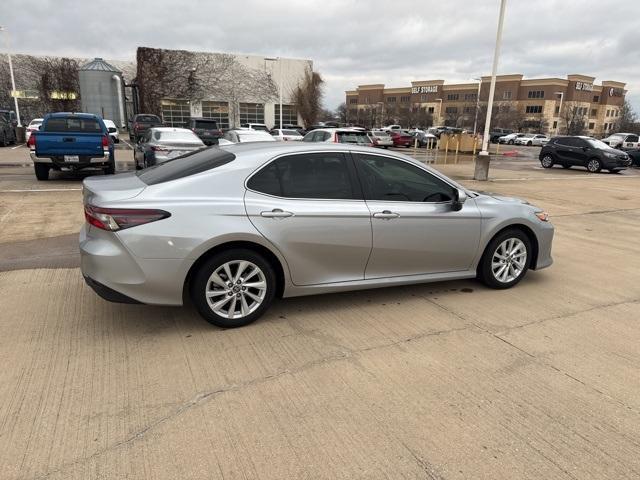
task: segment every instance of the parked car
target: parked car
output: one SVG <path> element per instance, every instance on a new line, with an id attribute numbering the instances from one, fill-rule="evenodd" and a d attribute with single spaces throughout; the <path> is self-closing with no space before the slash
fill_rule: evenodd
<path id="1" fill-rule="evenodd" d="M 377 147 L 382 147 L 386 149 L 390 146 L 393 146 L 393 141 L 389 133 L 383 130 L 371 130 L 368 134 L 372 144 Z"/>
<path id="2" fill-rule="evenodd" d="M 184 128 L 162 127 L 155 127 L 148 130 L 141 139 L 134 147 L 134 163 L 136 169 L 141 169 L 156 165 L 161 164 L 167 161 L 204 148 L 205 146 L 201 139 L 192 131 Z"/>
<path id="3" fill-rule="evenodd" d="M 526 134 L 522 133 L 512 133 L 499 137 L 498 139 L 498 143 L 503 144 L 507 144 L 512 145 L 514 144 L 516 139 L 524 136 Z"/>
<path id="4" fill-rule="evenodd" d="M 78 171 L 84 169 L 100 169 L 109 174 L 115 173 L 115 159 L 113 145 L 103 120 L 97 115 L 85 113 L 52 113 L 45 116 L 39 130 L 32 132 L 27 144 L 30 150 L 30 156 L 34 164 L 35 175 L 38 180 L 48 180 L 50 170 Z"/>
<path id="5" fill-rule="evenodd" d="M 16 131 L 17 123 L 15 112 L 8 110 L 4 110 L 0 109 L 0 146 L 6 146 L 9 144 L 15 144 L 17 140 L 17 135 Z"/>
<path id="6" fill-rule="evenodd" d="M 549 141 L 549 139 L 546 135 L 538 134 L 525 134 L 517 138 L 513 141 L 516 145 L 539 146 Z"/>
<path id="7" fill-rule="evenodd" d="M 245 124 L 241 124 L 241 128 L 243 128 L 253 130 L 260 130 L 264 131 L 269 132 L 269 128 L 264 124 L 260 123 L 243 123 Z"/>
<path id="8" fill-rule="evenodd" d="M 299 125 L 294 125 L 286 124 L 281 128 L 291 130 L 296 130 L 300 135 L 304 136 L 306 133 L 306 131 L 304 127 Z"/>
<path id="9" fill-rule="evenodd" d="M 369 137 L 366 131 L 349 127 L 347 128 L 322 128 L 313 130 L 307 133 L 303 138 L 303 142 L 314 142 L 337 143 L 353 143 L 362 145 L 373 146 L 373 142 Z"/>
<path id="10" fill-rule="evenodd" d="M 622 149 L 627 149 L 640 148 L 639 136 L 637 134 L 629 133 L 616 133 L 605 138 L 601 141 L 613 148 Z"/>
<path id="11" fill-rule="evenodd" d="M 492 288 L 506 289 L 521 281 L 529 269 L 538 270 L 552 265 L 551 248 L 554 229 L 545 212 L 521 200 L 478 193 L 467 189 L 433 169 L 406 156 L 355 145 L 322 145 L 299 142 L 274 142 L 269 145 L 237 145 L 208 148 L 138 172 L 125 173 L 109 179 L 89 177 L 83 183 L 83 199 L 86 222 L 80 234 L 81 271 L 88 285 L 106 300 L 155 305 L 181 305 L 186 293 L 202 316 L 212 324 L 226 328 L 243 326 L 261 317 L 276 295 L 286 297 L 476 277 Z"/>
<path id="12" fill-rule="evenodd" d="M 206 145 L 213 145 L 218 143 L 219 139 L 223 136 L 223 132 L 219 127 L 215 119 L 205 118 L 198 118 L 192 117 L 187 122 L 186 128 L 187 128 L 194 132 L 202 141 Z"/>
<path id="13" fill-rule="evenodd" d="M 513 130 L 509 129 L 501 128 L 495 128 L 490 132 L 489 137 L 491 143 L 498 143 L 500 137 L 503 136 L 513 133 L 514 133 Z"/>
<path id="14" fill-rule="evenodd" d="M 414 142 L 413 136 L 407 133 L 401 133 L 397 131 L 390 131 L 390 135 L 392 139 L 394 147 L 404 147 L 408 148 L 412 146 Z"/>
<path id="15" fill-rule="evenodd" d="M 266 131 L 249 129 L 238 129 L 236 130 L 229 130 L 225 132 L 223 138 L 233 143 L 266 142 L 277 141 L 271 134 Z"/>
<path id="16" fill-rule="evenodd" d="M 435 134 L 420 132 L 414 132 L 413 137 L 418 140 L 418 146 L 421 147 L 431 146 L 435 146 L 439 138 L 434 135 Z"/>
<path id="17" fill-rule="evenodd" d="M 136 114 L 131 119 L 129 123 L 129 138 L 133 141 L 138 141 L 150 128 L 157 127 L 162 125 L 162 120 L 158 116 L 150 114 Z"/>
<path id="18" fill-rule="evenodd" d="M 402 129 L 401 125 L 396 124 L 392 124 L 381 128 L 383 130 L 388 132 L 400 130 Z"/>
<path id="19" fill-rule="evenodd" d="M 271 134 L 276 140 L 283 141 L 301 141 L 303 137 L 297 130 L 293 129 L 272 129 Z"/>
<path id="20" fill-rule="evenodd" d="M 38 131 L 43 121 L 43 119 L 41 118 L 37 118 L 30 121 L 25 131 L 25 139 L 27 143 L 31 135 L 34 131 Z"/>
<path id="21" fill-rule="evenodd" d="M 567 168 L 574 166 L 584 166 L 589 172 L 596 173 L 604 169 L 614 173 L 625 169 L 632 164 L 628 154 L 613 148 L 599 140 L 584 136 L 553 137 L 541 150 L 539 157 L 542 167 L 550 168 L 557 164 Z"/>
<path id="22" fill-rule="evenodd" d="M 110 120 L 104 119 L 103 120 L 104 123 L 107 128 L 109 135 L 114 143 L 119 143 L 119 132 L 114 122 Z"/>

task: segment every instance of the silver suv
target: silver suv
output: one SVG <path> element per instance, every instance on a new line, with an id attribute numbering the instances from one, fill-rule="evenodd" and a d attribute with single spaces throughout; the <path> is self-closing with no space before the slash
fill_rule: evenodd
<path id="1" fill-rule="evenodd" d="M 502 289 L 518 284 L 528 270 L 550 266 L 553 228 L 543 211 L 521 200 L 481 194 L 466 189 L 436 171 L 403 155 L 355 145 L 294 142 L 272 142 L 210 147 L 137 172 L 84 179 L 85 224 L 80 235 L 81 269 L 88 284 L 107 300 L 180 306 L 188 294 L 205 320 L 222 327 L 235 327 L 247 324 L 263 314 L 275 296 L 286 297 L 416 283 L 479 277 L 487 286 Z"/>

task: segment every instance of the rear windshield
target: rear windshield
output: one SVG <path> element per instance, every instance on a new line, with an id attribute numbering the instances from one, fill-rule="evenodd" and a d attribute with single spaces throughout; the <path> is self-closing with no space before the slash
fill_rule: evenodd
<path id="1" fill-rule="evenodd" d="M 200 141 L 198 137 L 192 132 L 188 130 L 178 131 L 161 131 L 157 130 L 153 133 L 154 139 L 158 140 L 170 142 L 170 141 L 187 142 L 194 142 L 199 143 Z"/>
<path id="2" fill-rule="evenodd" d="M 371 143 L 366 132 L 337 132 L 338 143 L 370 144 Z"/>
<path id="3" fill-rule="evenodd" d="M 161 122 L 159 118 L 159 117 L 152 115 L 138 115 L 135 119 L 136 122 L 153 123 L 157 124 Z"/>
<path id="4" fill-rule="evenodd" d="M 301 136 L 300 133 L 294 130 L 282 130 L 282 134 L 285 135 Z"/>
<path id="5" fill-rule="evenodd" d="M 43 131 L 48 132 L 71 132 L 94 133 L 102 133 L 102 129 L 99 122 L 95 119 L 91 118 L 63 117 L 57 117 L 55 118 L 50 118 L 45 122 Z"/>
<path id="6" fill-rule="evenodd" d="M 217 129 L 217 122 L 214 120 L 195 120 L 195 123 L 194 128 L 203 129 Z"/>
<path id="7" fill-rule="evenodd" d="M 153 185 L 170 181 L 182 178 L 207 171 L 228 163 L 235 159 L 235 155 L 217 147 L 213 146 L 180 156 L 175 158 L 139 171 L 136 174 L 146 185 Z"/>

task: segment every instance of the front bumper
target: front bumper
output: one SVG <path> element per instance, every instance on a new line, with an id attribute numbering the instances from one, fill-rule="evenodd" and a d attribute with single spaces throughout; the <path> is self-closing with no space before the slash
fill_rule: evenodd
<path id="1" fill-rule="evenodd" d="M 540 224 L 536 230 L 536 234 L 538 242 L 538 253 L 535 267 L 531 267 L 535 270 L 539 270 L 551 266 L 553 263 L 551 252 L 554 234 L 554 226 L 549 222 L 539 222 Z"/>
<path id="2" fill-rule="evenodd" d="M 632 165 L 632 161 L 631 156 L 626 159 L 618 158 L 610 158 L 603 155 L 602 164 L 603 162 L 603 167 L 607 169 L 612 168 L 626 168 Z"/>

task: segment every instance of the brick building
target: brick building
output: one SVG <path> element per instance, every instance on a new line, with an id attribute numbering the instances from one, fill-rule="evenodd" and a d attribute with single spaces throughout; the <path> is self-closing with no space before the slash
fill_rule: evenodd
<path id="1" fill-rule="evenodd" d="M 575 74 L 568 75 L 566 79 L 556 78 L 524 79 L 520 74 L 497 76 L 493 108 L 498 117 L 493 126 L 555 133 L 557 126 L 562 134 L 568 121 L 577 118 L 584 122 L 585 130 L 589 135 L 600 136 L 610 133 L 615 127 L 626 91 L 624 83 L 608 80 L 595 85 L 595 77 Z M 485 76 L 477 83 L 448 84 L 443 80 L 413 81 L 410 86 L 398 88 L 385 88 L 384 84 L 360 85 L 354 90 L 346 92 L 348 122 L 380 125 L 395 118 L 402 118 L 421 127 L 420 112 L 435 125 L 448 125 L 462 127 L 473 127 L 477 109 L 484 116 L 489 94 L 490 76 Z M 494 125 L 500 123 L 515 123 L 515 125 Z M 562 100 L 562 114 L 559 108 Z"/>

